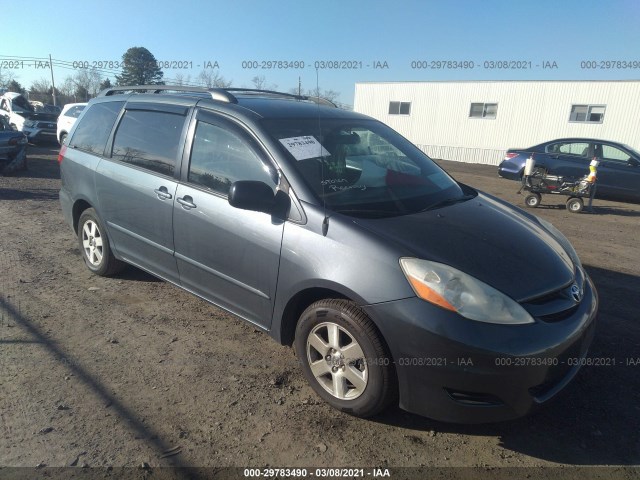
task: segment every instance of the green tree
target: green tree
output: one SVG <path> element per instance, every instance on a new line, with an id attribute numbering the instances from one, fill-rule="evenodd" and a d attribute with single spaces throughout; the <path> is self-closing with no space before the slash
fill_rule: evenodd
<path id="1" fill-rule="evenodd" d="M 143 47 L 133 47 L 128 49 L 122 57 L 122 61 L 123 65 L 122 74 L 115 77 L 119 86 L 129 86 L 151 84 L 165 84 L 162 80 L 163 76 L 162 70 L 158 67 L 157 62 L 154 56 L 150 51 Z"/>
<path id="2" fill-rule="evenodd" d="M 113 86 L 109 78 L 106 78 L 105 80 L 100 83 L 99 90 L 101 91 L 105 89 L 110 88 Z"/>
<path id="3" fill-rule="evenodd" d="M 76 85 L 76 89 L 75 90 L 74 95 L 78 102 L 85 102 L 89 100 L 90 95 L 88 90 L 85 86 L 81 85 Z"/>
<path id="4" fill-rule="evenodd" d="M 9 92 L 14 92 L 22 94 L 26 94 L 26 89 L 18 82 L 14 79 L 8 84 L 7 88 Z"/>

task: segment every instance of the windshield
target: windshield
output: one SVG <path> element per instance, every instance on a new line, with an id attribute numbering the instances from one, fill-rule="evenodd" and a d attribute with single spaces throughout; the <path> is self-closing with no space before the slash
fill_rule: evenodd
<path id="1" fill-rule="evenodd" d="M 461 188 L 451 177 L 415 146 L 387 126 L 374 120 L 344 119 L 264 119 L 263 124 L 300 172 L 321 202 L 334 211 L 359 217 L 396 216 L 422 211 L 435 205 L 465 197 Z"/>
<path id="2" fill-rule="evenodd" d="M 14 111 L 17 113 L 25 112 L 26 113 L 34 112 L 34 108 L 22 95 L 15 97 L 12 101 Z"/>

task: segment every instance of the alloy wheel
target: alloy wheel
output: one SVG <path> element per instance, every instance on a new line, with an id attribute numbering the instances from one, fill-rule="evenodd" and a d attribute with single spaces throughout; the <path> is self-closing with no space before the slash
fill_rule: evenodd
<path id="1" fill-rule="evenodd" d="M 312 373 L 320 385 L 329 393 L 336 398 L 342 400 L 350 400 L 358 398 L 366 389 L 368 382 L 368 368 L 363 350 L 356 340 L 344 327 L 332 322 L 325 322 L 319 324 L 309 333 L 306 344 L 307 359 Z"/>
<path id="2" fill-rule="evenodd" d="M 97 224 L 93 220 L 88 220 L 83 224 L 82 236 L 82 240 L 85 256 L 92 266 L 97 267 L 101 264 L 103 257 L 103 241 L 102 236 Z"/>

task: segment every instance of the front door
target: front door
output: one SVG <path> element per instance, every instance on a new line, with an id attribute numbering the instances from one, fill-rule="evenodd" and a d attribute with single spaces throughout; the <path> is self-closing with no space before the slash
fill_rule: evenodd
<path id="1" fill-rule="evenodd" d="M 182 181 L 177 188 L 174 209 L 174 231 L 175 253 L 182 286 L 258 325 L 268 328 L 270 324 L 277 282 L 284 221 L 267 214 L 234 208 L 228 203 L 227 196 L 231 184 L 238 180 L 260 180 L 276 190 L 278 179 L 276 171 L 266 154 L 243 129 L 210 113 L 199 111 L 191 128 L 194 133 L 190 147 L 188 167 L 183 168 Z"/>
<path id="2" fill-rule="evenodd" d="M 636 199 L 640 198 L 640 168 L 634 160 L 629 152 L 615 146 L 597 143 L 595 147 L 596 151 L 596 155 L 600 160 L 597 173 L 597 190 L 603 194 Z"/>

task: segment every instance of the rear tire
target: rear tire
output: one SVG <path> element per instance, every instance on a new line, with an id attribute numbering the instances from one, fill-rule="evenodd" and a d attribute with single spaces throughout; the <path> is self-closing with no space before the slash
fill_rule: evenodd
<path id="1" fill-rule="evenodd" d="M 316 393 L 334 408 L 359 417 L 370 417 L 380 412 L 397 399 L 397 382 L 392 360 L 376 327 L 366 314 L 354 303 L 344 300 L 333 299 L 316 301 L 304 311 L 297 326 L 294 345 L 296 354 L 300 361 L 304 375 Z"/>
<path id="2" fill-rule="evenodd" d="M 541 201 L 541 195 L 537 193 L 531 193 L 525 197 L 525 203 L 527 207 L 534 208 L 540 205 Z"/>
<path id="3" fill-rule="evenodd" d="M 61 133 L 59 141 L 59 144 L 62 146 L 64 143 L 67 137 L 67 134 L 65 133 Z"/>
<path id="4" fill-rule="evenodd" d="M 88 208 L 82 212 L 78 224 L 78 230 L 77 232 L 79 244 L 85 263 L 92 272 L 100 276 L 107 276 L 112 275 L 122 270 L 124 263 L 116 259 L 112 253 L 106 231 L 96 212 L 93 208 Z"/>
<path id="5" fill-rule="evenodd" d="M 583 210 L 584 206 L 584 202 L 583 202 L 582 198 L 576 197 L 574 197 L 569 199 L 566 203 L 566 207 L 569 212 L 574 213 L 579 213 Z"/>

